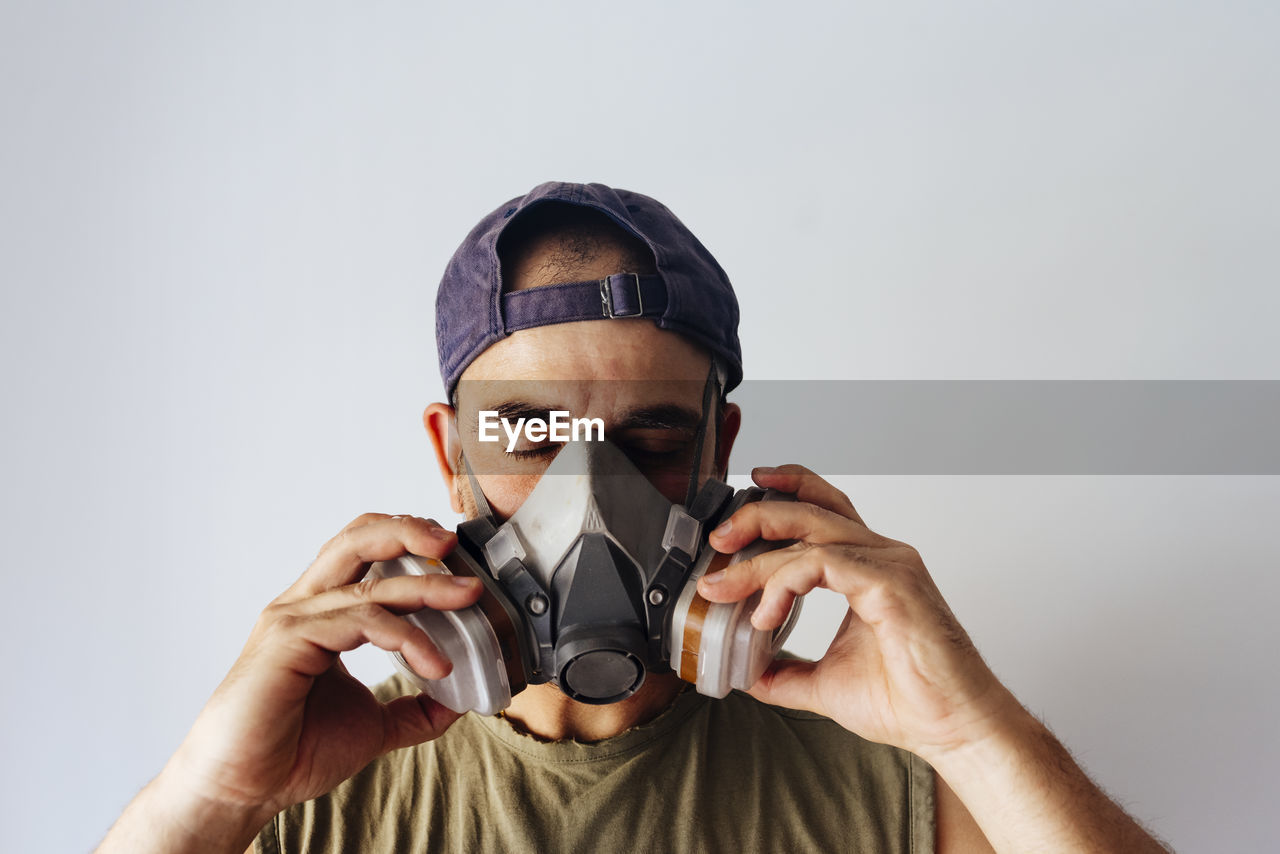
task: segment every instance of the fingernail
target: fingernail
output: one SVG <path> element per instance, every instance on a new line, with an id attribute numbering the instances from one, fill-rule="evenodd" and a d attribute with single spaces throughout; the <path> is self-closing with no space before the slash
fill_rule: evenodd
<path id="1" fill-rule="evenodd" d="M 457 586 L 469 588 L 479 582 L 476 578 L 467 576 L 450 576 L 450 581 Z"/>
<path id="2" fill-rule="evenodd" d="M 726 570 L 720 570 L 703 576 L 703 580 L 706 584 L 713 585 L 722 581 L 726 575 Z"/>
<path id="3" fill-rule="evenodd" d="M 724 537 L 728 535 L 732 528 L 732 519 L 727 519 L 716 528 L 714 529 L 713 533 L 720 537 Z"/>
<path id="4" fill-rule="evenodd" d="M 774 473 L 776 469 L 770 466 L 765 466 L 761 467 L 755 467 L 753 470 L 753 475 L 765 475 Z"/>
<path id="5" fill-rule="evenodd" d="M 448 539 L 452 536 L 452 532 L 439 525 L 439 523 L 434 520 L 428 519 L 427 522 L 432 535 L 439 539 Z"/>

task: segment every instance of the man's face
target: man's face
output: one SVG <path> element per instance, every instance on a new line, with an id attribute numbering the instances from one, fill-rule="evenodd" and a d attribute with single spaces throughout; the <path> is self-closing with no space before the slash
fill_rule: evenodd
<path id="1" fill-rule="evenodd" d="M 600 418 L 606 435 L 669 501 L 682 503 L 698 453 L 696 437 L 710 360 L 708 355 L 677 334 L 658 328 L 651 320 L 588 321 L 544 326 L 518 332 L 487 349 L 462 375 L 457 396 L 457 428 L 462 447 L 495 514 L 505 520 L 521 505 L 561 446 L 551 441 L 532 444 L 523 437 L 510 453 L 505 433 L 494 443 L 477 441 L 479 410 L 497 411 L 513 423 L 520 417 L 547 419 L 550 411 L 568 411 L 572 417 Z M 699 482 L 717 473 L 716 424 L 709 419 L 699 470 Z M 452 484 L 469 519 L 477 513 L 465 476 Z"/>

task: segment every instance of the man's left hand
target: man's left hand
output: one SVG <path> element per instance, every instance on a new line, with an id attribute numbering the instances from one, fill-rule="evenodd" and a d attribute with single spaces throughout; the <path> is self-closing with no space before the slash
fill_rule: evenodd
<path id="1" fill-rule="evenodd" d="M 720 552 L 734 553 L 758 538 L 797 541 L 794 545 L 765 553 L 699 580 L 698 593 L 712 602 L 733 602 L 763 589 L 761 601 L 751 620 L 757 629 L 772 630 L 782 624 L 795 598 L 821 586 L 843 595 L 851 608 L 825 655 L 816 662 L 781 660 L 775 662 L 749 692 L 762 702 L 821 713 L 864 738 L 904 748 L 930 761 L 986 738 L 1027 713 L 988 668 L 940 594 L 917 551 L 908 544 L 871 532 L 845 494 L 803 466 L 788 465 L 752 472 L 756 484 L 796 494 L 796 502 L 753 502 L 744 506 L 711 535 L 710 544 Z"/>

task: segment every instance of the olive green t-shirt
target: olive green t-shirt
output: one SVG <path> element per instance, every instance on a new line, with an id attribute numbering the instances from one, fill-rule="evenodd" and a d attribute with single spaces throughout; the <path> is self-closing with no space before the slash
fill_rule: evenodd
<path id="1" fill-rule="evenodd" d="M 505 718 L 464 715 L 440 739 L 384 755 L 326 795 L 282 811 L 257 837 L 256 850 L 262 854 L 293 852 L 664 852 L 934 852 L 934 772 L 923 760 L 903 750 L 866 741 L 822 716 L 766 705 L 738 691 L 719 701 L 687 689 L 655 720 L 599 742 L 543 741 L 516 731 Z M 403 678 L 395 675 L 374 690 L 384 700 L 412 691 Z"/>

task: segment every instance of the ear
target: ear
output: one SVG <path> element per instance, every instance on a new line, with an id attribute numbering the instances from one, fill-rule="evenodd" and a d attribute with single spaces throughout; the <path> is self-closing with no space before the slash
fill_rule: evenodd
<path id="1" fill-rule="evenodd" d="M 717 451 L 715 463 L 719 479 L 726 480 L 728 475 L 728 464 L 729 456 L 741 426 L 741 408 L 735 403 L 724 403 L 721 420 L 718 426 L 717 445 Z"/>
<path id="2" fill-rule="evenodd" d="M 449 492 L 452 509 L 459 514 L 464 512 L 461 494 L 461 477 L 455 468 L 460 448 L 456 424 L 456 414 L 453 408 L 446 404 L 437 402 L 429 405 L 423 412 L 423 423 L 434 449 L 441 476 Z"/>

